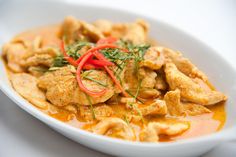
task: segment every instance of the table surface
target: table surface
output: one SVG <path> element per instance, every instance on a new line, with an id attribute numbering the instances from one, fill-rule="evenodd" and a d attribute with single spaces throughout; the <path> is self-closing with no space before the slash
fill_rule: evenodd
<path id="1" fill-rule="evenodd" d="M 197 38 L 203 41 L 218 52 L 236 68 L 235 58 L 236 59 L 235 47 L 236 35 L 236 1 L 232 0 L 200 0 L 196 1 L 186 0 L 173 1 L 169 0 L 147 0 L 143 1 L 135 0 L 115 0 L 100 0 L 98 4 L 96 0 L 92 0 L 88 1 L 84 0 L 77 1 L 73 0 L 65 0 L 69 3 L 83 3 L 87 4 L 114 7 L 134 12 L 138 12 L 164 21 L 177 27 L 193 35 Z M 72 157 L 87 157 L 91 156 L 104 157 L 110 156 L 105 154 L 92 150 L 70 140 L 56 132 L 21 109 L 1 92 L 0 93 L 0 157 L 16 157 L 20 156 L 29 157 L 63 157 L 67 156 Z M 236 156 L 236 142 L 230 142 L 222 144 L 201 157 L 224 157 L 222 156 L 232 157 Z"/>

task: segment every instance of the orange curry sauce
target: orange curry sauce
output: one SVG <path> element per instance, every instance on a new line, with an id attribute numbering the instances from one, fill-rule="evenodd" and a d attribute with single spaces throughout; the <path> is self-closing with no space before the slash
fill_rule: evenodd
<path id="1" fill-rule="evenodd" d="M 160 137 L 160 141 L 164 142 L 167 141 L 174 141 L 191 137 L 195 137 L 204 135 L 212 133 L 217 131 L 221 129 L 224 125 L 226 119 L 226 115 L 224 107 L 225 102 L 221 102 L 221 103 L 208 107 L 212 112 L 196 116 L 178 117 L 172 118 L 174 117 L 159 117 L 161 116 L 153 117 L 144 117 L 144 123 L 151 121 L 168 121 L 172 122 L 180 120 L 186 121 L 190 122 L 190 129 L 180 135 L 172 137 L 162 136 Z M 73 126 L 77 128 L 81 128 L 89 131 L 97 122 L 85 122 L 79 114 L 75 114 L 65 110 L 59 108 L 51 105 L 46 109 L 39 109 L 50 116 L 67 124 Z M 31 31 L 26 32 L 19 35 L 19 36 L 30 41 L 34 38 L 39 35 L 43 37 L 43 45 L 49 45 L 53 43 L 54 45 L 58 45 L 58 40 L 54 37 L 58 30 L 58 26 L 48 26 L 50 27 L 45 27 Z M 117 117 L 124 118 L 125 112 L 127 112 L 124 104 L 110 104 L 110 105 L 114 111 L 113 117 Z M 138 136 L 140 131 L 141 131 L 143 126 L 143 122 L 141 121 L 138 123 L 130 123 L 130 125 L 135 131 L 137 137 L 136 140 L 139 140 Z"/>

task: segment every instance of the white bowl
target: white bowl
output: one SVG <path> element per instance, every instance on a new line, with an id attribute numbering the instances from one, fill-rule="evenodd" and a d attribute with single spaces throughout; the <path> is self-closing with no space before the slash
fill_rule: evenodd
<path id="1" fill-rule="evenodd" d="M 142 18 L 148 21 L 151 27 L 150 34 L 151 36 L 161 43 L 171 48 L 182 51 L 186 57 L 190 58 L 193 62 L 209 76 L 211 82 L 221 91 L 230 97 L 226 104 L 227 120 L 224 128 L 219 132 L 200 137 L 183 140 L 177 142 L 159 143 L 150 143 L 130 142 L 93 134 L 68 125 L 53 118 L 41 112 L 16 93 L 12 88 L 6 74 L 6 70 L 2 61 L 0 61 L 0 89 L 19 106 L 23 109 L 57 131 L 73 140 L 96 150 L 110 154 L 120 156 L 132 156 L 139 157 L 146 156 L 179 157 L 196 156 L 204 153 L 223 141 L 228 140 L 236 139 L 236 122 L 236 104 L 235 100 L 236 96 L 236 71 L 213 50 L 193 37 L 188 35 L 181 31 L 160 21 L 149 18 L 142 15 L 135 14 L 110 8 L 83 6 L 76 4 L 71 4 L 60 1 L 30 1 L 25 0 L 21 1 L 1 1 L 0 10 L 0 30 L 1 28 L 0 44 L 6 42 L 17 33 L 36 26 L 46 25 L 61 22 L 66 15 L 73 15 L 83 20 L 91 21 L 96 19 L 103 18 L 115 21 L 132 21 L 138 18 Z"/>

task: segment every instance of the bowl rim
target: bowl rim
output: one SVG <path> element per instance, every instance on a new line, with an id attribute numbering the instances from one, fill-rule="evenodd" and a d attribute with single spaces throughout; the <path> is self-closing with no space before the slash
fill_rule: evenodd
<path id="1" fill-rule="evenodd" d="M 224 128 L 221 130 L 210 134 L 197 137 L 193 137 L 172 142 L 151 143 L 145 142 L 127 141 L 119 139 L 112 138 L 102 135 L 98 135 L 69 125 L 65 123 L 53 118 L 39 110 L 39 109 L 30 103 L 25 99 L 18 94 L 11 86 L 6 84 L 0 79 L 0 89 L 13 101 L 21 108 L 27 112 L 41 121 L 48 125 L 66 129 L 74 134 L 80 134 L 89 138 L 93 138 L 97 140 L 101 140 L 104 142 L 117 144 L 125 146 L 146 147 L 150 148 L 151 147 L 157 147 L 176 146 L 180 144 L 184 144 L 195 143 L 213 140 L 221 141 L 226 140 L 230 140 L 232 137 L 234 131 L 236 131 L 236 127 L 235 125 L 229 128 Z M 52 0 L 48 0 L 52 2 L 65 4 L 70 5 L 76 5 L 76 7 L 84 7 L 92 9 L 104 9 L 108 12 L 122 12 L 126 14 L 130 14 L 130 15 L 143 18 L 149 21 L 154 21 L 162 24 L 169 28 L 173 29 L 175 31 L 179 32 L 185 36 L 194 39 L 194 42 L 204 46 L 204 48 L 208 50 L 210 54 L 222 59 L 229 68 L 236 73 L 236 69 L 228 62 L 225 59 L 222 55 L 212 48 L 191 34 L 186 32 L 185 31 L 162 20 L 151 17 L 131 11 L 123 9 L 113 8 L 115 7 L 98 6 L 90 5 L 72 1 Z M 4 73 L 6 73 L 6 68 L 3 61 L 1 56 L 1 63 L 4 67 Z M 236 139 L 235 135 L 233 138 Z M 9 77 L 8 80 L 9 82 Z"/>

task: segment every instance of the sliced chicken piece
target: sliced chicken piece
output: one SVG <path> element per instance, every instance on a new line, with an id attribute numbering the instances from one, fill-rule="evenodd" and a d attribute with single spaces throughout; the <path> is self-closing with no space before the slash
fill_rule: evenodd
<path id="1" fill-rule="evenodd" d="M 42 37 L 40 36 L 35 36 L 34 38 L 32 37 L 33 38 L 32 41 L 28 42 L 29 43 L 25 45 L 25 43 L 23 39 L 17 39 L 19 40 L 12 42 L 15 43 L 21 43 L 27 50 L 28 51 L 24 54 L 23 58 L 28 54 L 33 54 L 33 51 L 42 47 Z"/>
<path id="2" fill-rule="evenodd" d="M 76 78 L 74 73 L 75 71 L 74 67 L 70 66 L 66 66 L 55 71 L 46 73 L 41 77 L 39 79 L 38 86 L 43 89 L 46 90 L 46 96 L 49 101 L 53 104 L 57 106 L 65 106 L 72 103 L 75 104 L 86 105 L 90 105 L 89 100 L 90 99 L 92 104 L 95 104 L 107 101 L 110 98 L 114 95 L 114 90 L 115 88 L 112 81 L 104 71 L 96 70 L 91 70 L 86 77 L 95 80 L 96 80 L 103 84 L 104 86 L 101 85 L 96 82 L 90 80 L 85 78 L 85 77 L 81 79 L 85 87 L 87 87 L 89 90 L 97 92 L 103 90 L 105 87 L 107 90 L 104 95 L 103 95 L 99 97 L 93 97 L 89 96 L 87 97 L 85 93 L 79 89 Z"/>
<path id="3" fill-rule="evenodd" d="M 141 90 L 140 88 L 139 95 L 137 95 L 141 98 L 146 99 L 152 98 L 156 98 L 160 96 L 161 94 L 161 92 L 155 89 L 149 88 L 142 88 Z"/>
<path id="4" fill-rule="evenodd" d="M 37 80 L 34 76 L 24 73 L 20 73 L 18 74 L 12 74 L 10 75 L 10 79 L 14 89 L 23 97 L 31 103 L 37 107 L 42 108 L 40 109 L 45 109 L 47 108 L 49 104 L 46 100 L 46 98 L 44 92 L 40 90 L 37 86 Z"/>
<path id="5" fill-rule="evenodd" d="M 66 66 L 64 67 L 58 68 L 58 69 L 54 71 L 50 71 L 46 73 L 41 77 L 39 78 L 38 82 L 38 86 L 44 90 L 46 90 L 51 86 L 53 86 L 58 83 L 65 81 L 69 81 L 70 83 L 74 83 L 73 82 L 75 78 L 74 73 L 75 75 L 76 69 L 72 66 Z M 55 81 L 59 80 L 58 81 L 58 82 Z M 66 82 L 64 82 L 64 83 L 68 83 Z M 67 87 L 70 88 L 70 86 Z M 66 80 L 63 80 L 64 79 Z"/>
<path id="6" fill-rule="evenodd" d="M 193 116 L 208 113 L 212 112 L 207 108 L 204 106 L 198 104 L 186 102 L 181 102 L 180 99 L 180 91 L 178 90 L 174 90 L 176 91 L 170 91 L 165 94 L 164 99 L 167 105 L 169 114 L 173 116 L 184 116 L 186 115 Z"/>
<path id="7" fill-rule="evenodd" d="M 111 129 L 112 131 L 113 129 L 112 134 L 118 134 L 114 136 L 117 137 L 119 137 L 123 139 L 132 141 L 135 140 L 135 136 L 133 131 L 128 125 L 128 124 L 121 119 L 119 118 L 107 118 L 102 120 L 93 128 L 93 132 L 97 134 L 104 135 L 110 135 L 108 134 Z"/>
<path id="8" fill-rule="evenodd" d="M 96 28 L 100 30 L 104 35 L 109 35 L 111 33 L 113 24 L 111 21 L 103 19 L 99 19 L 101 20 L 96 20 L 93 24 Z"/>
<path id="9" fill-rule="evenodd" d="M 113 24 L 113 23 L 107 20 L 98 20 L 93 23 L 93 24 L 96 28 L 100 30 L 104 35 L 108 36 L 112 36 L 117 38 L 121 38 L 132 42 L 135 44 L 141 44 L 146 42 L 147 38 L 147 33 L 149 28 L 148 24 L 144 21 L 142 20 L 138 20 L 132 23 L 128 23 L 124 24 L 118 23 Z"/>
<path id="10" fill-rule="evenodd" d="M 196 83 L 202 87 L 200 88 L 202 88 L 207 91 L 215 90 L 214 89 L 214 87 L 209 85 L 209 83 L 204 82 L 202 79 L 198 78 L 193 78 L 192 80 Z"/>
<path id="11" fill-rule="evenodd" d="M 53 58 L 57 56 L 59 53 L 57 49 L 53 47 L 42 47 L 42 38 L 39 36 L 37 36 L 32 42 L 32 44 L 27 48 L 26 53 L 24 53 L 20 62 L 20 65 L 27 69 L 28 68 L 29 68 L 32 66 L 44 66 L 49 67 L 51 66 L 53 62 Z"/>
<path id="12" fill-rule="evenodd" d="M 61 27 L 61 31 L 60 34 L 61 38 L 64 37 L 66 37 L 66 42 L 68 43 L 72 43 L 77 40 L 86 40 L 88 39 L 90 41 L 95 42 L 100 39 L 105 37 L 104 36 L 103 33 L 93 25 L 88 23 L 84 21 L 81 21 L 71 16 L 67 16 L 69 17 L 66 17 Z"/>
<path id="13" fill-rule="evenodd" d="M 47 54 L 37 54 L 33 56 L 28 58 L 25 60 L 21 62 L 21 65 L 24 67 L 37 66 L 41 65 L 42 66 L 50 67 L 53 63 L 53 57 Z"/>
<path id="14" fill-rule="evenodd" d="M 178 90 L 174 90 L 176 91 L 170 91 L 166 93 L 164 97 L 164 102 L 165 100 L 168 110 L 169 114 L 173 116 L 183 116 L 187 114 L 184 112 L 184 108 L 180 101 L 180 91 Z"/>
<path id="15" fill-rule="evenodd" d="M 38 42 L 42 48 L 45 47 L 58 47 L 61 41 L 58 36 L 59 30 L 59 25 L 52 25 L 50 26 L 44 27 L 32 29 L 30 30 L 19 34 L 15 37 L 13 39 L 11 42 L 14 43 L 20 43 L 24 45 L 27 49 L 32 47 L 32 43 L 35 47 L 37 42 L 36 41 L 35 46 L 33 43 L 37 37 Z"/>
<path id="16" fill-rule="evenodd" d="M 95 42 L 99 40 L 100 39 L 105 38 L 102 32 L 93 25 L 83 21 L 79 21 L 80 25 L 81 23 L 81 29 L 80 27 L 79 33 L 83 34 L 84 36 L 88 36 L 91 40 L 91 41 Z"/>
<path id="17" fill-rule="evenodd" d="M 30 66 L 28 69 L 29 73 L 36 77 L 39 77 L 43 75 L 43 74 L 49 69 L 44 67 L 38 66 Z"/>
<path id="18" fill-rule="evenodd" d="M 190 126 L 189 123 L 185 122 L 166 123 L 163 122 L 150 122 L 146 128 L 140 133 L 140 139 L 141 141 L 150 142 L 158 142 L 159 138 L 159 135 L 165 135 L 172 136 L 180 134 L 184 132 L 189 129 Z"/>
<path id="19" fill-rule="evenodd" d="M 154 88 L 155 84 L 156 84 L 156 80 L 155 79 L 157 75 L 156 72 L 155 72 L 152 70 L 144 68 L 140 68 L 139 70 L 139 74 L 141 81 L 142 79 L 141 83 L 141 87 L 144 88 Z"/>
<path id="20" fill-rule="evenodd" d="M 138 97 L 142 98 L 143 99 L 149 99 L 154 98 L 152 99 L 157 98 L 161 95 L 161 92 L 156 89 L 150 88 L 141 88 L 138 92 Z M 129 92 L 134 95 L 137 93 L 137 89 L 129 89 Z"/>
<path id="21" fill-rule="evenodd" d="M 167 107 L 165 101 L 161 100 L 159 100 L 157 99 L 156 101 L 145 107 L 140 108 L 140 110 L 143 116 L 152 115 L 166 115 L 167 113 Z"/>
<path id="22" fill-rule="evenodd" d="M 112 29 L 110 32 L 110 36 L 112 36 L 117 38 L 121 38 L 125 40 L 130 41 L 135 44 L 139 44 L 146 43 L 147 39 L 148 25 L 145 21 L 141 20 L 137 20 L 136 22 L 132 23 L 121 24 L 117 23 L 118 24 L 113 24 Z"/>
<path id="23" fill-rule="evenodd" d="M 171 90 L 179 89 L 180 90 L 181 98 L 182 99 L 198 104 L 205 105 L 212 105 L 219 102 L 224 101 L 228 98 L 222 93 L 214 90 L 209 91 L 203 88 L 198 84 L 195 82 L 190 78 L 178 70 L 174 63 L 167 63 L 165 67 L 166 78 Z"/>
<path id="24" fill-rule="evenodd" d="M 53 57 L 55 57 L 58 52 L 56 51 L 55 47 L 57 43 L 56 39 L 58 39 L 55 34 L 55 30 L 59 30 L 55 26 L 54 27 L 50 27 L 46 29 L 42 28 L 36 31 L 34 30 L 30 31 L 26 33 L 23 33 L 17 36 L 10 42 L 3 47 L 3 54 L 5 57 L 7 61 L 8 66 L 12 71 L 17 72 L 22 72 L 26 70 L 28 66 L 35 65 L 39 63 L 44 65 L 46 64 L 48 65 L 52 60 L 53 59 L 47 55 L 49 55 Z M 45 38 L 52 39 L 48 43 Z M 46 33 L 50 33 L 46 35 L 45 36 Z"/>
<path id="25" fill-rule="evenodd" d="M 137 72 L 136 70 L 135 72 L 135 65 L 133 61 L 131 59 L 129 62 L 128 60 L 126 67 L 124 69 L 124 80 L 123 78 L 124 85 L 126 89 L 136 89 L 138 85 L 139 81 L 138 83 Z"/>
<path id="26" fill-rule="evenodd" d="M 200 115 L 203 114 L 207 113 L 211 113 L 211 110 L 210 110 L 204 106 L 197 104 L 192 103 L 182 102 L 184 111 L 187 115 L 192 116 Z"/>
<path id="27" fill-rule="evenodd" d="M 144 107 L 141 107 L 139 104 L 135 102 L 127 103 L 126 106 L 127 109 L 131 109 L 132 110 L 131 114 L 127 114 L 125 118 L 126 118 L 127 121 L 132 122 L 141 122 L 143 120 L 143 116 L 148 116 L 161 115 L 159 116 L 166 115 L 167 113 L 167 107 L 165 101 L 156 99 L 154 102 Z"/>
<path id="28" fill-rule="evenodd" d="M 42 44 L 42 40 L 41 36 L 36 36 L 32 42 L 27 46 L 27 50 L 25 54 L 24 54 L 22 58 L 25 59 L 26 59 L 33 56 L 34 55 L 36 50 L 41 49 Z"/>
<path id="29" fill-rule="evenodd" d="M 112 108 L 105 104 L 99 104 L 95 106 L 94 106 L 92 110 L 91 107 L 87 106 L 82 106 L 78 107 L 80 108 L 80 116 L 86 121 L 90 121 L 94 120 L 94 118 L 98 120 L 100 120 L 104 119 L 113 115 L 113 111 Z M 96 117 L 93 117 L 93 113 L 94 111 L 94 116 Z"/>
<path id="30" fill-rule="evenodd" d="M 208 82 L 208 79 L 206 75 L 201 71 L 193 64 L 192 64 L 190 60 L 182 56 L 182 54 L 173 50 L 166 48 L 162 48 L 162 50 L 166 58 L 171 60 L 181 72 L 188 76 L 192 78 L 199 78 L 203 80 L 204 82 Z"/>
<path id="31" fill-rule="evenodd" d="M 24 69 L 20 64 L 20 62 L 23 56 L 26 52 L 26 50 L 23 44 L 19 43 L 8 43 L 3 46 L 3 55 L 6 59 L 8 67 L 14 72 L 23 72 L 24 70 Z"/>
<path id="32" fill-rule="evenodd" d="M 121 97 L 120 102 L 126 104 L 135 103 L 136 101 L 136 99 L 131 97 Z"/>
<path id="33" fill-rule="evenodd" d="M 59 53 L 59 52 L 56 48 L 50 47 L 45 47 L 43 48 L 31 49 L 26 52 L 23 57 L 23 59 L 26 59 L 34 56 L 35 55 L 41 55 L 45 54 L 44 55 L 46 54 L 51 56 L 52 57 L 56 57 Z"/>
<path id="34" fill-rule="evenodd" d="M 128 114 L 125 116 L 125 120 L 130 123 L 139 123 L 139 125 L 141 121 L 142 122 L 143 117 L 139 115 L 135 114 Z"/>
<path id="35" fill-rule="evenodd" d="M 70 104 L 71 105 L 64 106 L 63 109 L 64 109 L 75 114 L 78 112 L 78 107 L 76 105 Z"/>
<path id="36" fill-rule="evenodd" d="M 151 69 L 153 70 L 157 70 L 161 68 L 164 64 L 165 62 L 165 58 L 160 48 L 161 47 L 150 47 L 146 52 L 144 55 L 144 60 L 140 62 L 140 66 L 142 67 L 146 67 Z"/>
<path id="37" fill-rule="evenodd" d="M 131 93 L 135 95 L 139 86 L 140 90 L 139 88 L 139 97 L 146 98 L 155 98 L 159 96 L 160 94 L 160 92 L 158 90 L 154 89 L 154 87 L 156 83 L 155 76 L 156 78 L 156 73 L 153 71 L 149 69 L 145 68 L 141 68 L 138 70 L 138 74 L 137 72 L 135 72 L 135 67 L 133 61 L 130 61 L 127 65 L 124 71 L 124 84 L 125 88 L 129 90 Z M 138 76 L 136 75 L 140 75 Z M 137 78 L 139 77 L 139 79 Z"/>
<path id="38" fill-rule="evenodd" d="M 75 17 L 71 16 L 67 16 L 64 20 L 61 26 L 60 35 L 61 38 L 65 38 L 66 43 L 71 43 L 73 42 L 76 37 L 77 39 L 78 33 L 78 31 L 81 27 L 81 25 Z"/>
<path id="39" fill-rule="evenodd" d="M 165 75 L 164 77 L 165 74 L 157 73 L 156 81 L 155 88 L 158 90 L 162 90 L 163 91 L 167 89 L 168 87 L 168 85 L 165 79 Z"/>

